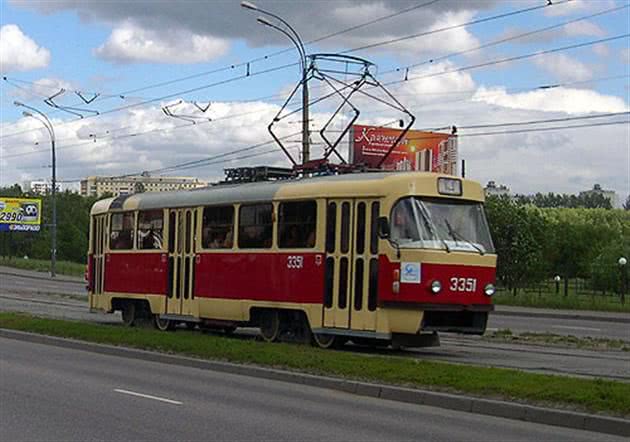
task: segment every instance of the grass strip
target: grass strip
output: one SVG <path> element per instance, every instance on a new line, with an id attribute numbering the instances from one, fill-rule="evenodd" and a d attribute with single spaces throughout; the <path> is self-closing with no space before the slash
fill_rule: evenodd
<path id="1" fill-rule="evenodd" d="M 510 369 L 492 368 L 427 361 L 413 358 L 367 355 L 341 351 L 322 350 L 303 345 L 281 344 L 268 344 L 251 340 L 231 338 L 178 330 L 174 333 L 165 333 L 147 328 L 127 328 L 122 326 L 40 318 L 24 314 L 0 312 L 0 327 L 92 342 L 179 354 L 207 359 L 218 360 L 294 370 L 307 373 L 341 377 L 350 379 L 424 388 L 547 405 L 590 412 L 598 412 L 620 416 L 630 416 L 630 384 L 608 380 L 575 378 L 531 373 Z"/>
<path id="2" fill-rule="evenodd" d="M 0 257 L 0 265 L 10 267 L 27 270 L 42 272 L 50 272 L 51 260 L 15 258 Z M 68 261 L 56 261 L 56 270 L 57 274 L 80 277 L 83 277 L 86 268 L 85 264 Z"/>
<path id="3" fill-rule="evenodd" d="M 550 292 L 534 293 L 520 292 L 515 295 L 508 292 L 499 292 L 493 296 L 493 303 L 500 305 L 571 310 L 582 310 L 601 311 L 630 313 L 630 302 L 622 304 L 619 297 L 613 296 L 592 295 L 592 296 L 572 293 L 567 296 Z"/>

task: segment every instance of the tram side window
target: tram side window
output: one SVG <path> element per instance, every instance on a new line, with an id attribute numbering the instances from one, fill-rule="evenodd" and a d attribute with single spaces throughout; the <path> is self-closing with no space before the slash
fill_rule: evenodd
<path id="1" fill-rule="evenodd" d="M 239 248 L 270 248 L 272 243 L 272 220 L 273 206 L 270 202 L 269 204 L 261 204 L 241 206 L 239 213 L 239 229 L 238 244 Z"/>
<path id="2" fill-rule="evenodd" d="M 316 232 L 316 222 L 317 206 L 315 201 L 306 201 L 302 202 L 298 202 L 280 203 L 279 208 L 278 241 L 279 248 L 311 248 L 315 246 Z"/>
<path id="3" fill-rule="evenodd" d="M 134 238 L 134 212 L 126 212 L 124 213 L 118 213 L 112 214 L 111 219 L 110 249 L 115 250 L 129 250 L 133 248 Z"/>
<path id="4" fill-rule="evenodd" d="M 161 210 L 140 211 L 138 217 L 138 222 L 137 249 L 155 249 L 159 250 L 163 248 L 163 211 Z"/>
<path id="5" fill-rule="evenodd" d="M 205 207 L 203 212 L 202 235 L 202 247 L 208 249 L 215 249 L 232 248 L 233 242 L 233 230 L 234 210 L 234 206 L 222 206 L 218 207 Z"/>

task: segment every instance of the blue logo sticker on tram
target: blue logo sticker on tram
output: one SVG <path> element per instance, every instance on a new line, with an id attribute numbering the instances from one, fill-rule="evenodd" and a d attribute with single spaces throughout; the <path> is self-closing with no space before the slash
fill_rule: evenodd
<path id="1" fill-rule="evenodd" d="M 420 263 L 416 262 L 401 262 L 401 270 L 400 283 L 414 283 L 419 284 L 421 281 L 421 268 Z"/>

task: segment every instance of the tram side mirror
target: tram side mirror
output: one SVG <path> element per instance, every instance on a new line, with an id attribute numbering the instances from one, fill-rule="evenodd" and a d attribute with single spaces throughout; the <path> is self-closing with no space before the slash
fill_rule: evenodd
<path id="1" fill-rule="evenodd" d="M 386 239 L 390 237 L 390 228 L 388 218 L 383 216 L 378 218 L 377 222 L 378 234 L 379 238 L 384 239 Z"/>

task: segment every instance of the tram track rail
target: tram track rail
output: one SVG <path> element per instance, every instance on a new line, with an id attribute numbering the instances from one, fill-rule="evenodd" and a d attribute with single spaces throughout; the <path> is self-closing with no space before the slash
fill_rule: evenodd
<path id="1" fill-rule="evenodd" d="M 370 356 L 380 356 L 405 357 L 426 360 L 436 360 L 465 365 L 489 366 L 558 375 L 610 379 L 630 382 L 630 353 L 619 351 L 598 351 L 525 344 L 490 343 L 475 337 L 459 337 L 443 334 L 441 338 L 441 347 L 433 347 L 395 350 L 390 348 L 367 347 L 350 344 L 345 346 L 342 351 L 356 352 Z M 119 315 L 108 315 L 89 313 L 87 306 L 87 298 L 83 301 L 71 298 L 54 299 L 64 294 L 48 293 L 0 293 L 0 310 L 19 312 L 64 319 L 73 319 L 92 322 L 120 323 Z M 257 339 L 257 330 L 245 328 L 238 331 L 232 337 L 239 339 Z"/>

